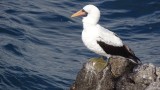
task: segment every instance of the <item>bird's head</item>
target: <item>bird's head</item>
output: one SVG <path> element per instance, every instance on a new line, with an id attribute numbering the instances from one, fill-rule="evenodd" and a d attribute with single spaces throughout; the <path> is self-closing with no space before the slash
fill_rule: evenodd
<path id="1" fill-rule="evenodd" d="M 85 6 L 84 5 L 83 9 L 82 9 L 75 13 L 70 17 L 72 17 L 85 16 L 89 14 L 90 15 L 96 15 L 94 16 L 99 15 L 100 15 L 100 11 L 99 10 L 96 6 L 90 4 Z"/>
<path id="2" fill-rule="evenodd" d="M 71 17 L 75 17 L 82 16 L 85 18 L 83 18 L 83 22 L 87 23 L 91 23 L 95 24 L 99 21 L 100 15 L 100 10 L 95 6 L 90 4 L 85 6 L 84 5 L 83 9 L 80 10 L 72 15 Z"/>

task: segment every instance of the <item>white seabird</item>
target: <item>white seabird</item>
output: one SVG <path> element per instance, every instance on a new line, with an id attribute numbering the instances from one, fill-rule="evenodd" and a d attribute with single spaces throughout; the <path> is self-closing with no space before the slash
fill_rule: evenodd
<path id="1" fill-rule="evenodd" d="M 71 16 L 71 17 L 84 16 L 82 21 L 83 23 L 82 40 L 86 47 L 92 51 L 100 55 L 105 56 L 109 58 L 111 55 L 115 55 L 122 56 L 129 59 L 134 62 L 138 64 L 141 63 L 141 62 L 138 57 L 136 57 L 134 53 L 128 46 L 124 45 L 121 39 L 113 32 L 105 28 L 98 24 L 98 22 L 100 18 L 100 11 L 96 6 L 92 5 L 86 5 L 85 7 Z"/>

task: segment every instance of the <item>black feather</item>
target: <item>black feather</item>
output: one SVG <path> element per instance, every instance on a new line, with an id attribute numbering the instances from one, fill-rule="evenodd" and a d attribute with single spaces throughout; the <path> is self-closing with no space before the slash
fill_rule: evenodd
<path id="1" fill-rule="evenodd" d="M 127 46 L 125 45 L 121 46 L 117 47 L 119 46 L 114 46 L 106 44 L 106 43 L 101 41 L 97 41 L 97 42 L 106 53 L 111 55 L 115 55 L 122 56 L 126 58 L 132 59 L 137 63 L 141 63 L 140 59 L 139 58 L 135 56 L 134 52 Z"/>

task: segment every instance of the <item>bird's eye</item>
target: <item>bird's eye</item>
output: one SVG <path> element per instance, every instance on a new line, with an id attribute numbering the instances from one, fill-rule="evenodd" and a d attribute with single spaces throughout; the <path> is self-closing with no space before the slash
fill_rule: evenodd
<path id="1" fill-rule="evenodd" d="M 86 13 L 85 16 L 89 15 L 87 14 L 89 13 L 84 10 L 85 9 L 81 9 L 83 10 L 81 11 Z"/>
<path id="2" fill-rule="evenodd" d="M 82 12 L 86 12 L 83 8 L 82 11 Z"/>

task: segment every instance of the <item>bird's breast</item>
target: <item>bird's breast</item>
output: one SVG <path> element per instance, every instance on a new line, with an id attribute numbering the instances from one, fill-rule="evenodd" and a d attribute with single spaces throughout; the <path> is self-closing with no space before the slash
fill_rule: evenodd
<path id="1" fill-rule="evenodd" d="M 82 40 L 85 46 L 92 51 L 98 54 L 102 55 L 106 54 L 105 53 L 102 48 L 101 48 L 97 42 L 98 37 L 99 33 L 95 30 L 89 30 L 91 31 L 87 30 L 83 30 L 82 33 Z"/>
<path id="2" fill-rule="evenodd" d="M 82 31 L 82 40 L 85 45 L 87 44 L 87 46 L 90 45 L 92 45 L 96 43 L 96 40 L 98 36 L 98 33 L 94 30 L 92 30 L 92 28 L 88 30 L 83 29 L 85 30 Z"/>

